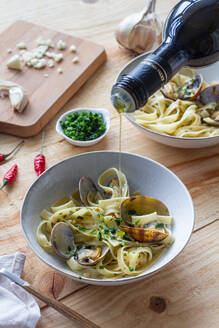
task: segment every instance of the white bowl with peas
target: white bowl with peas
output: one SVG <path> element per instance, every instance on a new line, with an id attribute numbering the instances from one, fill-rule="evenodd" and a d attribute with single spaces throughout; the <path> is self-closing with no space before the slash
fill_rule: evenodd
<path id="1" fill-rule="evenodd" d="M 98 109 L 94 108 L 75 108 L 63 114 L 58 120 L 56 126 L 56 131 L 70 143 L 76 146 L 82 147 L 86 147 L 91 146 L 97 143 L 103 139 L 109 131 L 110 125 L 110 113 L 107 109 L 101 108 Z"/>

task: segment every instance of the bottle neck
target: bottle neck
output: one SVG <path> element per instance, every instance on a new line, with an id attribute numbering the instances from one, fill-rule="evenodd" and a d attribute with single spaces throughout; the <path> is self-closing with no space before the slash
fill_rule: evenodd
<path id="1" fill-rule="evenodd" d="M 156 91 L 161 88 L 162 85 L 168 82 L 175 73 L 188 62 L 188 57 L 186 53 L 178 49 L 171 43 L 164 42 L 155 52 L 149 55 L 138 65 L 126 75 L 123 76 L 113 87 L 111 96 L 114 107 L 119 111 L 123 108 L 125 112 L 131 112 L 145 105 L 149 97 Z"/>

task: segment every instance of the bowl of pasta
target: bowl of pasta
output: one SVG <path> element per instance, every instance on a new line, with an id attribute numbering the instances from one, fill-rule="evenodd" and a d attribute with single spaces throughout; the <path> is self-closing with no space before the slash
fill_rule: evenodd
<path id="1" fill-rule="evenodd" d="M 163 87 L 149 98 L 146 105 L 132 113 L 124 113 L 125 117 L 136 127 L 142 131 L 146 136 L 158 142 L 171 146 L 182 148 L 199 148 L 213 146 L 219 144 L 219 81 L 219 61 L 209 66 L 194 69 L 187 67 L 184 68 L 178 73 Z M 143 59 L 149 54 L 145 53 L 131 60 L 122 70 L 117 77 L 118 82 L 123 74 L 127 74 Z"/>
<path id="2" fill-rule="evenodd" d="M 190 238 L 194 223 L 194 211 L 192 199 L 187 189 L 177 176 L 162 165 L 150 159 L 133 154 L 108 151 L 99 151 L 80 154 L 60 162 L 48 169 L 32 184 L 25 197 L 21 212 L 21 224 L 23 232 L 29 246 L 38 257 L 48 265 L 62 274 L 74 279 L 87 283 L 99 285 L 113 285 L 130 283 L 149 276 L 159 271 L 169 263 L 183 250 Z M 121 169 L 117 169 L 120 161 Z"/>

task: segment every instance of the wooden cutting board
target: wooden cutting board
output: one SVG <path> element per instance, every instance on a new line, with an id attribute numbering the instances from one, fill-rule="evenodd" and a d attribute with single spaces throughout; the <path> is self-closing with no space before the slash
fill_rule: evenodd
<path id="1" fill-rule="evenodd" d="M 2 80 L 7 80 L 15 82 L 24 87 L 27 93 L 29 101 L 28 105 L 22 113 L 13 112 L 8 97 L 0 98 L 0 132 L 14 135 L 22 137 L 28 137 L 38 134 L 41 130 L 58 111 L 96 70 L 106 59 L 106 54 L 103 46 L 56 31 L 37 25 L 23 21 L 17 21 L 6 30 L 0 34 L 0 76 Z M 29 50 L 33 49 L 37 47 L 37 40 L 40 36 L 44 39 L 52 39 L 55 49 L 49 49 L 50 52 L 63 53 L 64 58 L 61 63 L 56 63 L 54 68 L 47 67 L 39 70 L 24 66 L 22 71 L 9 70 L 6 65 L 9 58 L 15 54 L 20 53 L 16 46 L 17 42 L 25 42 Z M 58 40 L 62 40 L 66 42 L 67 46 L 66 50 L 57 50 L 56 45 Z M 76 45 L 77 49 L 76 53 L 71 53 L 68 48 L 73 44 Z M 73 64 L 72 60 L 76 55 L 80 58 L 78 64 Z M 60 67 L 64 72 L 60 75 L 57 70 Z M 12 48 L 12 53 L 8 55 L 7 48 Z M 48 74 L 48 77 L 44 76 Z"/>

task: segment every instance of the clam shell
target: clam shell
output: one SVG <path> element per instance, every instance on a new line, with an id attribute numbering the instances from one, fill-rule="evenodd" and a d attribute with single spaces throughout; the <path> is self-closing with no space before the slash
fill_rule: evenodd
<path id="1" fill-rule="evenodd" d="M 215 84 L 208 87 L 201 91 L 199 98 L 200 102 L 205 105 L 211 103 L 218 103 L 219 101 L 219 84 Z"/>
<path id="2" fill-rule="evenodd" d="M 102 260 L 104 259 L 104 258 L 107 254 L 109 250 L 109 247 L 105 245 L 98 246 L 94 247 L 94 251 L 92 255 L 92 248 L 87 248 L 87 252 L 86 250 L 86 246 L 90 246 L 85 244 L 82 248 L 78 250 L 78 254 L 76 258 L 77 262 L 81 265 L 87 266 L 91 266 L 96 264 Z M 80 254 L 81 256 L 83 258 L 80 258 Z"/>
<path id="3" fill-rule="evenodd" d="M 170 81 L 165 85 L 161 88 L 161 91 L 165 97 L 174 100 L 180 99 L 185 100 L 192 100 L 196 99 L 199 95 L 201 91 L 203 79 L 201 75 L 197 74 L 188 81 L 183 87 L 179 88 L 178 88 L 176 84 Z M 191 90 L 194 90 L 194 94 L 190 95 L 189 94 Z"/>
<path id="4" fill-rule="evenodd" d="M 74 255 L 72 254 L 76 251 L 76 247 L 74 243 L 74 235 L 72 230 L 69 226 L 69 225 L 63 222 L 60 222 L 55 225 L 52 230 L 51 235 L 51 242 L 53 249 L 57 255 L 63 258 L 68 259 Z"/>
<path id="5" fill-rule="evenodd" d="M 88 201 L 88 193 L 91 192 L 94 194 L 94 198 L 98 191 L 98 190 L 95 184 L 91 179 L 85 176 L 81 178 L 79 182 L 79 190 L 81 202 L 85 205 L 83 206 L 90 206 L 89 202 Z"/>
<path id="6" fill-rule="evenodd" d="M 160 230 L 151 228 L 146 229 L 142 228 L 130 227 L 121 225 L 120 228 L 131 235 L 134 239 L 140 242 L 158 242 L 166 238 L 168 235 Z"/>
<path id="7" fill-rule="evenodd" d="M 136 195 L 138 196 L 134 196 L 130 197 L 122 202 L 120 210 L 122 219 L 129 225 L 133 225 L 131 220 L 131 216 L 134 215 L 140 215 L 149 214 L 155 212 L 159 215 L 169 215 L 169 211 L 167 207 L 160 201 L 154 198 L 147 196 L 142 196 Z"/>

